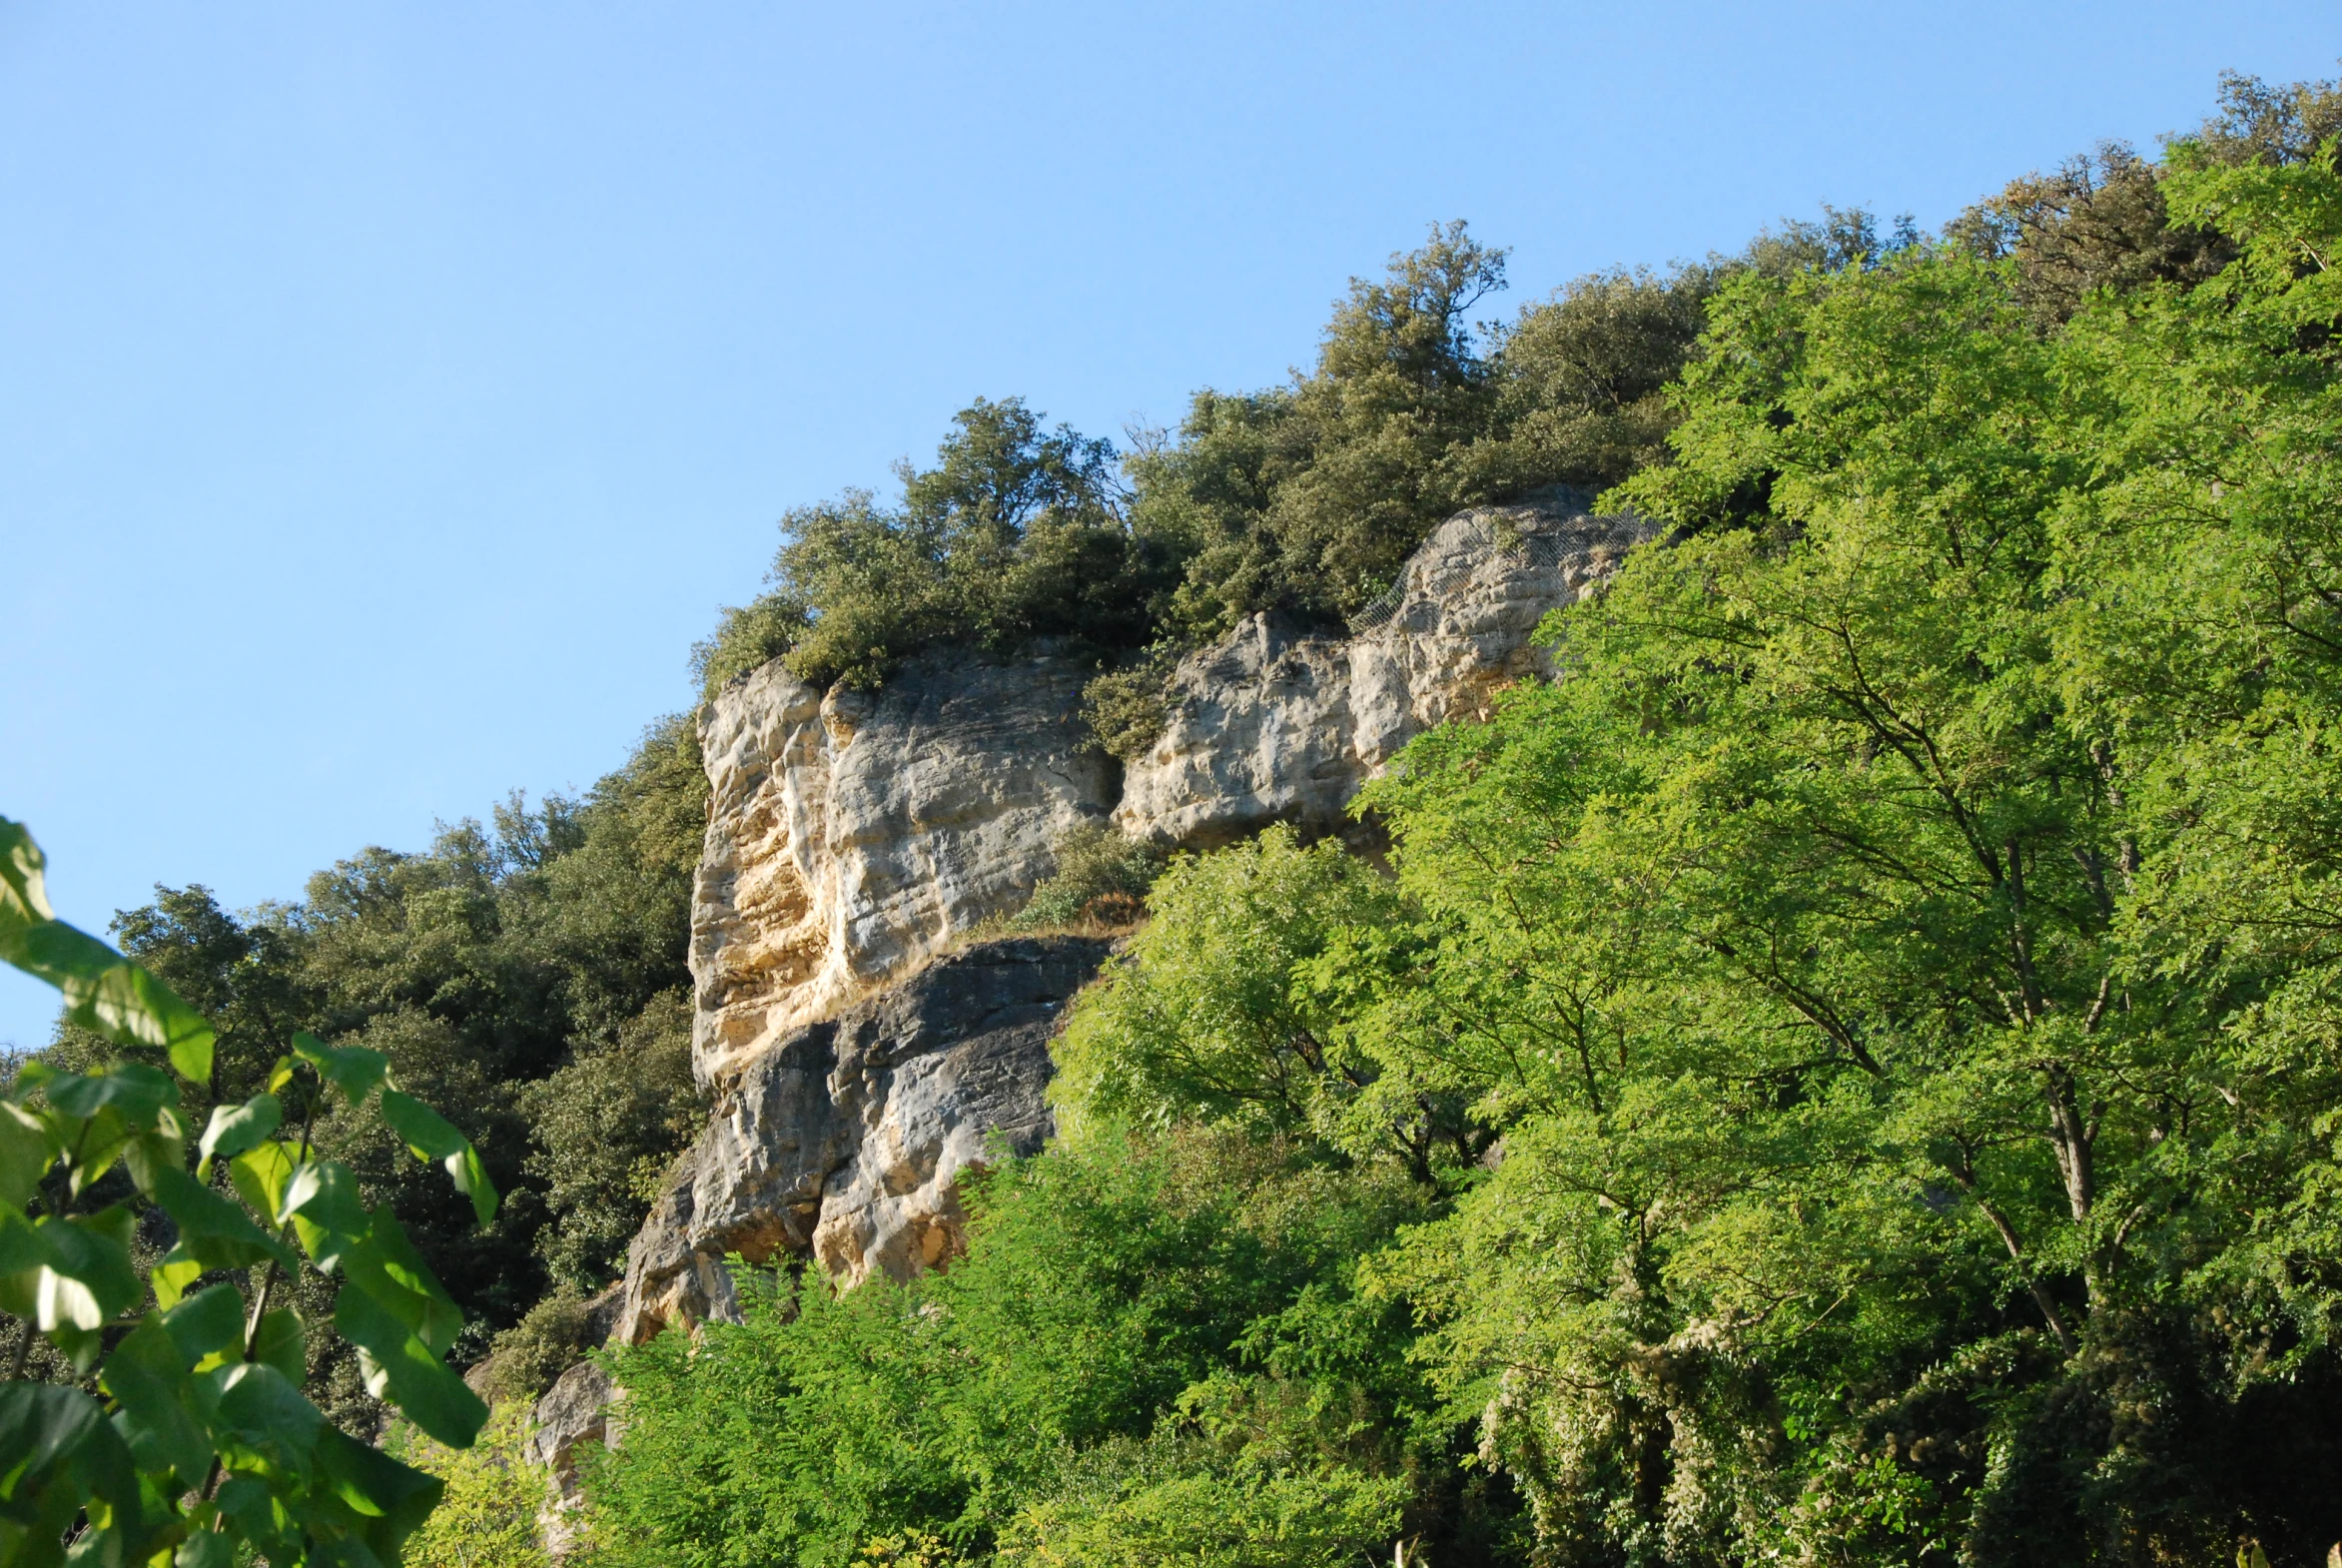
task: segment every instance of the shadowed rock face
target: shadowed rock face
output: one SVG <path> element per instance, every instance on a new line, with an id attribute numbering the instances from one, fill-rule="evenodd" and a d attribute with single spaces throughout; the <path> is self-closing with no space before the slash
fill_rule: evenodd
<path id="1" fill-rule="evenodd" d="M 1111 946 L 1102 938 L 1060 937 L 986 942 L 934 962 L 915 978 L 828 1021 L 796 1029 L 747 1066 L 725 1095 L 714 1120 L 671 1176 L 632 1248 L 614 1338 L 638 1344 L 671 1322 L 737 1317 L 737 1298 L 722 1259 L 733 1252 L 752 1262 L 808 1254 L 845 1282 L 876 1268 L 904 1280 L 959 1250 L 965 1221 L 955 1178 L 995 1144 L 1023 1155 L 1037 1152 L 1052 1129 L 1043 1093 L 1050 1074 L 1048 1044 L 1071 997 L 1095 975 Z"/>

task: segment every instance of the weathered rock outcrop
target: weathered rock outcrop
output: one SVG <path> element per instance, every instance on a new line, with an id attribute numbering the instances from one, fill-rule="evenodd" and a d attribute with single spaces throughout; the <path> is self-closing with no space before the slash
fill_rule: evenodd
<path id="1" fill-rule="evenodd" d="M 1171 676 L 1169 723 L 1148 752 L 1131 766 L 1113 820 L 1123 832 L 1170 845 L 1210 849 L 1239 839 L 1274 821 L 1293 821 L 1314 834 L 1340 830 L 1349 799 L 1415 735 L 1448 719 L 1484 712 L 1495 689 L 1526 676 L 1550 673 L 1546 654 L 1529 640 L 1545 613 L 1590 592 L 1650 530 L 1633 516 L 1593 516 L 1567 491 L 1531 503 L 1463 512 L 1445 523 L 1416 551 L 1392 591 L 1360 617 L 1352 637 L 1298 633 L 1265 615 L 1254 615 L 1226 639 L 1183 660 Z"/>
<path id="2" fill-rule="evenodd" d="M 900 1279 L 942 1262 L 963 1243 L 958 1178 L 998 1139 L 1029 1153 L 1048 1137 L 1049 1044 L 1066 1004 L 1107 958 L 1109 943 L 1087 938 L 1012 939 L 954 948 L 985 920 L 1014 909 L 1055 867 L 1055 848 L 1075 826 L 1109 819 L 1129 834 L 1194 850 L 1220 846 L 1280 819 L 1317 833 L 1342 828 L 1344 807 L 1416 732 L 1482 710 L 1498 686 L 1547 669 L 1529 637 L 1546 611 L 1587 594 L 1648 531 L 1633 519 L 1589 516 L 1580 499 L 1558 491 L 1534 503 L 1468 512 L 1441 525 L 1348 638 L 1301 633 L 1261 616 L 1176 667 L 1167 729 L 1127 774 L 1088 745 L 1079 710 L 1086 665 L 1050 654 L 1013 660 L 945 650 L 913 661 L 877 693 L 816 692 L 773 662 L 728 686 L 700 716 L 712 800 L 692 914 L 696 1072 L 717 1094 L 717 1116 L 671 1176 L 631 1251 L 612 1338 L 637 1344 L 671 1324 L 734 1316 L 738 1300 L 723 1257 L 810 1259 L 849 1281 L 878 1268 Z M 537 1407 L 539 1458 L 567 1482 L 571 1446 L 602 1437 L 611 1390 L 591 1367 L 571 1369 Z"/>
<path id="3" fill-rule="evenodd" d="M 1048 1044 L 1068 1000 L 1097 972 L 1111 945 L 1100 938 L 1062 937 L 989 941 L 935 961 L 915 978 L 828 1021 L 798 1027 L 751 1062 L 729 1087 L 710 1126 L 671 1176 L 631 1251 L 614 1337 L 637 1344 L 671 1322 L 734 1317 L 738 1300 L 722 1259 L 733 1252 L 751 1261 L 808 1255 L 848 1282 L 875 1268 L 906 1279 L 959 1249 L 964 1219 L 956 1179 L 997 1138 L 1022 1155 L 1038 1150 L 1052 1127 L 1043 1092 L 1050 1075 Z"/>
<path id="4" fill-rule="evenodd" d="M 701 717 L 701 741 L 712 792 L 709 827 L 695 884 L 690 959 L 696 982 L 694 1066 L 704 1085 L 724 1085 L 802 1026 L 828 1018 L 914 970 L 985 919 L 1012 910 L 1054 866 L 1054 846 L 1079 823 L 1103 820 L 1115 803 L 1119 769 L 1086 745 L 1078 710 L 1088 666 L 1050 655 L 1008 660 L 952 650 L 915 660 L 875 694 L 836 688 L 825 696 L 771 662 L 720 692 Z"/>

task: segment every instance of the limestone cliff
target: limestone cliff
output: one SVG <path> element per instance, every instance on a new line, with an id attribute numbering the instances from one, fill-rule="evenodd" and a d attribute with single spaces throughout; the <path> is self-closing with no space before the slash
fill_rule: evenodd
<path id="1" fill-rule="evenodd" d="M 1529 637 L 1546 611 L 1590 592 L 1646 530 L 1632 518 L 1590 516 L 1579 498 L 1557 492 L 1531 504 L 1469 511 L 1440 526 L 1346 637 L 1296 631 L 1259 615 L 1175 668 L 1165 730 L 1127 771 L 1090 746 L 1079 712 L 1088 666 L 1048 651 L 1012 660 L 947 650 L 913 660 L 878 692 L 815 691 L 772 662 L 727 686 L 700 715 L 712 800 L 691 918 L 695 1071 L 717 1095 L 716 1117 L 671 1176 L 630 1252 L 613 1338 L 637 1343 L 669 1325 L 733 1315 L 737 1300 L 723 1258 L 810 1259 L 849 1281 L 877 1268 L 903 1279 L 944 1261 L 961 1243 L 960 1176 L 995 1143 L 1029 1153 L 1048 1138 L 1049 1043 L 1066 1005 L 1108 957 L 1107 942 L 1075 937 L 968 942 L 978 926 L 1021 905 L 1072 828 L 1102 821 L 1173 848 L 1213 849 L 1281 819 L 1318 833 L 1344 827 L 1344 807 L 1416 732 L 1482 711 L 1498 686 L 1548 669 Z M 539 1407 L 541 1455 L 565 1476 L 568 1445 L 596 1435 L 609 1392 L 589 1367 L 573 1369 Z"/>
<path id="2" fill-rule="evenodd" d="M 737 1300 L 723 1258 L 735 1252 L 751 1262 L 811 1255 L 832 1275 L 851 1282 L 876 1267 L 903 1279 L 940 1262 L 962 1244 L 957 1177 L 996 1141 L 1021 1155 L 1037 1152 L 1051 1128 L 1043 1092 L 1051 1072 L 1048 1046 L 1066 1002 L 1095 975 L 1110 946 L 1101 939 L 1062 936 L 984 942 L 933 962 L 914 978 L 827 1021 L 799 1026 L 776 1041 L 730 1083 L 711 1124 L 671 1175 L 631 1250 L 613 1338 L 639 1344 L 669 1323 L 736 1316 Z"/>
<path id="3" fill-rule="evenodd" d="M 1546 655 L 1529 640 L 1546 612 L 1589 593 L 1649 531 L 1634 517 L 1591 516 L 1573 494 L 1558 492 L 1536 503 L 1467 511 L 1442 524 L 1410 559 L 1393 589 L 1354 622 L 1351 637 L 1298 634 L 1265 615 L 1254 615 L 1226 639 L 1183 660 L 1171 676 L 1169 723 L 1147 753 L 1132 764 L 1113 821 L 1124 833 L 1198 850 L 1221 846 L 1283 819 L 1316 833 L 1340 831 L 1350 800 L 1413 736 L 1448 719 L 1483 713 L 1494 690 L 1521 677 L 1550 673 Z"/>
<path id="4" fill-rule="evenodd" d="M 699 733 L 711 787 L 710 817 L 694 891 L 690 961 L 696 984 L 694 1067 L 704 1085 L 722 1086 L 800 1027 L 829 1017 L 913 970 L 986 918 L 1011 911 L 1053 866 L 1053 846 L 1080 822 L 1103 819 L 1115 804 L 1119 768 L 1086 745 L 1078 711 L 1088 665 L 1047 655 L 1012 661 L 951 650 L 915 660 L 875 694 L 840 688 L 823 695 L 772 661 L 724 689 L 702 713 Z"/>

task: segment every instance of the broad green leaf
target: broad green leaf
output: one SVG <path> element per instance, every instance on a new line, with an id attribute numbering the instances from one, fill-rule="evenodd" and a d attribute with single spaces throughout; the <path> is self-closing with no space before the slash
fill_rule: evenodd
<path id="1" fill-rule="evenodd" d="M 215 1106 L 199 1145 L 198 1179 L 209 1181 L 213 1160 L 231 1160 L 266 1141 L 282 1125 L 283 1109 L 277 1095 L 263 1092 L 241 1106 Z"/>
<path id="2" fill-rule="evenodd" d="M 279 1094 L 293 1082 L 298 1060 L 290 1055 L 279 1056 L 273 1066 L 267 1086 L 267 1093 Z"/>
<path id="3" fill-rule="evenodd" d="M 44 1332 L 61 1327 L 95 1330 L 136 1304 L 142 1291 L 129 1254 L 128 1233 L 134 1220 L 127 1209 L 117 1206 L 98 1215 L 78 1216 L 61 1221 L 43 1217 L 37 1227 L 50 1252 L 37 1281 L 35 1311 Z"/>
<path id="4" fill-rule="evenodd" d="M 16 1208 L 0 1209 L 0 1309 L 19 1317 L 35 1316 L 39 1278 L 45 1266 L 55 1258 L 46 1233 Z"/>
<path id="5" fill-rule="evenodd" d="M 19 930 L 56 918 L 46 898 L 44 885 L 45 859 L 24 825 L 0 816 L 0 933 Z"/>
<path id="6" fill-rule="evenodd" d="M 235 1560 L 235 1538 L 226 1532 L 200 1529 L 192 1533 L 178 1546 L 173 1559 L 173 1568 L 231 1568 Z"/>
<path id="7" fill-rule="evenodd" d="M 137 1134 L 124 1145 L 122 1157 L 135 1184 L 143 1191 L 151 1193 L 164 1171 L 185 1173 L 184 1143 L 176 1112 L 166 1109 L 158 1114 L 158 1126 Z"/>
<path id="8" fill-rule="evenodd" d="M 443 1494 L 444 1484 L 438 1478 L 404 1464 L 373 1446 L 356 1441 L 330 1426 L 321 1431 L 317 1454 L 319 1468 L 337 1498 L 357 1516 L 358 1532 L 372 1551 L 384 1562 L 395 1561 L 400 1543 L 427 1518 Z"/>
<path id="9" fill-rule="evenodd" d="M 149 1317 L 114 1349 L 101 1372 L 100 1386 L 119 1406 L 118 1426 L 142 1470 L 174 1470 L 182 1487 L 202 1484 L 214 1450 L 199 1417 L 205 1393 L 191 1376 L 176 1339 L 157 1318 Z"/>
<path id="10" fill-rule="evenodd" d="M 154 1289 L 159 1308 L 170 1309 L 180 1304 L 187 1288 L 199 1278 L 205 1270 L 184 1245 L 176 1245 L 150 1271 L 150 1281 Z"/>
<path id="11" fill-rule="evenodd" d="M 385 1208 L 373 1213 L 370 1240 L 351 1277 L 375 1290 L 379 1299 L 406 1318 L 435 1354 L 444 1355 L 451 1349 L 464 1321 L 460 1310 L 416 1252 L 399 1222 Z M 398 1295 L 379 1279 L 405 1293 Z"/>
<path id="12" fill-rule="evenodd" d="M 193 1368 L 221 1351 L 242 1351 L 245 1304 L 242 1294 L 234 1285 L 222 1283 L 205 1288 L 158 1315 L 161 1323 L 171 1335 L 186 1366 Z"/>
<path id="13" fill-rule="evenodd" d="M 97 939 L 65 923 L 53 920 L 10 934 L 0 933 L 0 957 L 58 988 L 64 994 L 69 1020 L 120 1045 L 165 1050 L 180 1076 L 196 1083 L 209 1080 L 215 1040 L 211 1027 L 160 980 Z"/>
<path id="14" fill-rule="evenodd" d="M 137 1520 L 142 1510 L 140 1489 L 129 1450 L 96 1401 L 77 1389 L 44 1383 L 0 1382 L 0 1513 L 33 1528 L 28 1544 L 46 1542 L 46 1554 L 19 1556 L 19 1562 L 55 1562 L 61 1533 L 84 1508 Z"/>
<path id="15" fill-rule="evenodd" d="M 69 1191 L 76 1196 L 111 1171 L 128 1145 L 138 1136 L 138 1129 L 115 1106 L 105 1105 L 88 1119 L 60 1118 L 72 1128 L 66 1156 L 71 1162 Z"/>
<path id="16" fill-rule="evenodd" d="M 372 1232 L 372 1218 L 363 1202 L 355 1176 L 340 1162 L 312 1161 L 295 1171 L 282 1198 L 284 1213 L 291 1217 L 303 1245 L 321 1270 L 332 1272 L 339 1268 L 346 1253 L 366 1244 Z"/>
<path id="17" fill-rule="evenodd" d="M 221 1419 L 237 1442 L 279 1470 L 290 1474 L 307 1475 L 318 1430 L 325 1418 L 277 1368 L 254 1362 L 233 1362 L 204 1375 L 217 1391 Z"/>
<path id="18" fill-rule="evenodd" d="M 134 1125 L 149 1125 L 162 1107 L 179 1105 L 178 1085 L 160 1071 L 140 1063 L 117 1063 L 93 1073 L 61 1075 L 46 1082 L 44 1092 L 50 1103 L 72 1117 L 87 1118 L 96 1115 L 102 1107 L 113 1107 Z"/>
<path id="19" fill-rule="evenodd" d="M 410 1328 L 364 1287 L 346 1286 L 336 1299 L 335 1322 L 342 1335 L 360 1348 L 368 1390 L 394 1403 L 424 1433 L 455 1448 L 469 1447 L 488 1414 L 483 1403 Z"/>
<path id="20" fill-rule="evenodd" d="M 364 1047 L 330 1046 L 305 1033 L 297 1033 L 293 1040 L 295 1053 L 318 1071 L 322 1078 L 335 1085 L 353 1106 L 363 1103 L 384 1080 L 388 1071 L 388 1059 L 383 1053 Z"/>
<path id="21" fill-rule="evenodd" d="M 282 1244 L 261 1230 L 240 1205 L 201 1183 L 176 1165 L 155 1170 L 149 1195 L 178 1223 L 183 1247 L 208 1268 L 244 1267 L 272 1260 L 287 1268 L 297 1267 L 298 1259 Z"/>
<path id="22" fill-rule="evenodd" d="M 447 1170 L 457 1190 L 470 1196 L 478 1223 L 485 1225 L 492 1219 L 498 1201 L 496 1192 L 473 1146 L 455 1128 L 427 1106 L 397 1090 L 386 1087 L 380 1100 L 383 1116 L 418 1160 L 439 1162 Z"/>
<path id="23" fill-rule="evenodd" d="M 19 1209 L 34 1195 L 39 1181 L 57 1156 L 46 1122 L 13 1101 L 0 1100 L 0 1206 Z"/>
<path id="24" fill-rule="evenodd" d="M 287 1217 L 286 1200 L 298 1170 L 292 1150 L 282 1143 L 263 1142 L 230 1161 L 230 1179 L 247 1203 L 275 1223 L 282 1223 Z"/>
<path id="25" fill-rule="evenodd" d="M 264 1481 L 250 1475 L 233 1475 L 221 1485 L 214 1500 L 219 1513 L 231 1521 L 237 1531 L 253 1544 L 257 1552 L 273 1561 L 292 1559 L 292 1551 L 279 1555 L 274 1545 L 295 1531 L 296 1522 Z"/>
<path id="26" fill-rule="evenodd" d="M 253 1355 L 256 1360 L 275 1367 L 297 1385 L 308 1376 L 306 1331 L 301 1319 L 293 1309 L 273 1308 L 264 1314 L 253 1347 Z"/>

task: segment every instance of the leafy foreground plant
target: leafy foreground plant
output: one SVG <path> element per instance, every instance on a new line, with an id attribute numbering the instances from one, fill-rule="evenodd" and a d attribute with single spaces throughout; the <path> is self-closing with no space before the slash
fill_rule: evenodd
<path id="1" fill-rule="evenodd" d="M 303 1394 L 307 1325 L 274 1299 L 303 1261 L 341 1280 L 333 1326 L 359 1350 L 369 1389 L 440 1444 L 469 1447 L 488 1411 L 443 1361 L 462 1316 L 388 1211 L 368 1208 L 347 1165 L 313 1158 L 311 1130 L 334 1096 L 353 1112 L 370 1101 L 417 1159 L 443 1165 L 484 1225 L 498 1200 L 474 1148 L 436 1113 L 391 1084 L 384 1054 L 298 1035 L 260 1095 L 213 1109 L 189 1174 L 177 1081 L 156 1067 L 130 1059 L 79 1075 L 29 1063 L 0 1098 L 0 1306 L 22 1319 L 9 1380 L 0 1384 L 0 1568 L 58 1563 L 224 1568 L 250 1550 L 276 1565 L 388 1563 L 440 1499 L 443 1483 L 338 1430 Z M 69 1022 L 129 1051 L 161 1053 L 181 1081 L 200 1086 L 211 1080 L 215 1039 L 211 1026 L 151 973 L 53 915 L 44 893 L 42 855 L 23 826 L 0 817 L 0 957 L 62 991 Z M 36 1328 L 98 1391 L 23 1379 Z M 176 1243 L 143 1270 L 134 1243 L 145 1205 L 169 1218 Z M 267 1230 L 215 1182 L 223 1167 L 236 1193 L 274 1227 Z M 82 1213 L 76 1205 L 128 1187 L 136 1193 Z"/>

